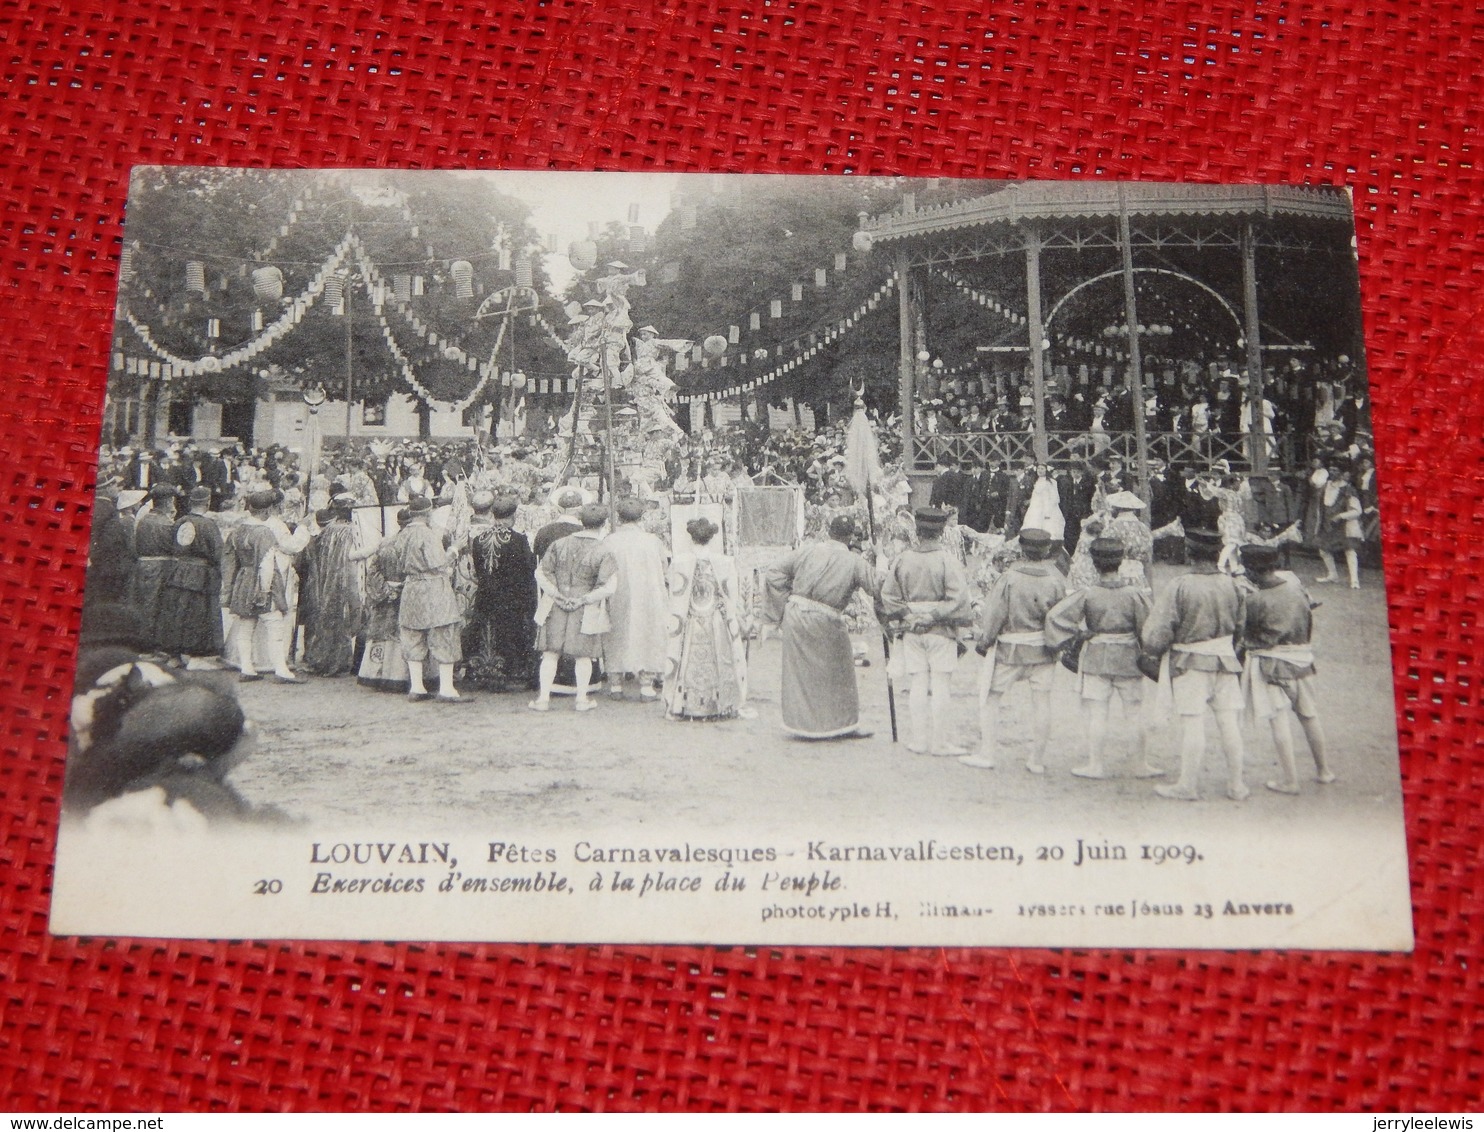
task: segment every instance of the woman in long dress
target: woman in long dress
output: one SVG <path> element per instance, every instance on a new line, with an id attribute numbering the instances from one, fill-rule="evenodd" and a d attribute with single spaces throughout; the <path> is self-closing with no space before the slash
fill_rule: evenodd
<path id="1" fill-rule="evenodd" d="M 1044 464 L 1036 464 L 1035 469 L 1036 479 L 1020 529 L 1041 529 L 1050 534 L 1053 542 L 1062 542 L 1065 534 L 1065 519 L 1060 508 L 1059 495 L 1056 484 L 1051 478 L 1049 467 Z"/>
<path id="2" fill-rule="evenodd" d="M 710 544 L 719 527 L 703 517 L 686 524 L 695 551 L 678 553 L 671 562 L 669 581 L 671 612 L 663 696 L 668 718 L 679 720 L 717 720 L 752 717 L 752 711 L 746 708 L 747 670 L 735 560 L 711 550 Z"/>

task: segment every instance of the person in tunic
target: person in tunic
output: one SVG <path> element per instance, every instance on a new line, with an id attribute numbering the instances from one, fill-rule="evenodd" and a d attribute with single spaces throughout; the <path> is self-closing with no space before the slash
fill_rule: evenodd
<path id="1" fill-rule="evenodd" d="M 1043 529 L 1023 528 L 1018 535 L 1022 558 L 1005 570 L 991 589 L 981 610 L 977 650 L 985 659 L 979 682 L 980 750 L 959 759 L 961 764 L 981 769 L 994 769 L 996 760 L 999 705 L 1005 693 L 1023 679 L 1030 683 L 1032 703 L 1032 747 L 1024 767 L 1033 774 L 1042 774 L 1050 727 L 1050 693 L 1057 655 L 1046 644 L 1045 625 L 1046 615 L 1066 594 L 1066 579 L 1050 560 L 1062 542 Z"/>
<path id="2" fill-rule="evenodd" d="M 845 609 L 858 589 L 874 597 L 880 590 L 880 575 L 846 544 L 857 534 L 853 518 L 840 514 L 830 521 L 827 540 L 810 542 L 776 561 L 765 573 L 769 621 L 780 626 L 782 637 L 781 707 L 784 731 L 805 739 L 864 738 L 873 733 L 860 725 L 859 699 Z"/>
<path id="3" fill-rule="evenodd" d="M 131 603 L 141 617 L 148 651 L 158 651 L 160 636 L 160 606 L 168 575 L 174 561 L 175 535 L 175 487 L 160 481 L 149 490 L 150 507 L 139 516 L 134 529 L 136 563 L 131 589 Z"/>
<path id="4" fill-rule="evenodd" d="M 559 511 L 558 517 L 536 529 L 532 542 L 532 549 L 538 561 L 544 560 L 546 552 L 555 541 L 582 529 L 582 525 L 579 515 L 581 508 L 590 501 L 584 489 L 572 486 L 557 488 L 551 495 L 549 505 Z"/>
<path id="5" fill-rule="evenodd" d="M 288 667 L 287 619 L 291 608 L 290 581 L 279 546 L 279 536 L 272 521 L 281 496 L 271 489 L 250 494 L 245 501 L 249 512 L 226 539 L 223 558 L 222 603 L 234 617 L 226 648 L 239 668 L 243 683 L 261 680 L 256 666 L 260 658 L 272 664 L 276 683 L 301 684 L 306 682 Z"/>
<path id="6" fill-rule="evenodd" d="M 1180 774 L 1177 783 L 1154 787 L 1158 795 L 1175 800 L 1197 800 L 1205 745 L 1204 716 L 1209 707 L 1214 717 L 1228 766 L 1227 796 L 1239 802 L 1250 794 L 1243 781 L 1243 746 L 1238 721 L 1242 705 L 1240 667 L 1233 641 L 1244 623 L 1244 596 L 1240 583 L 1217 567 L 1222 545 L 1221 535 L 1212 530 L 1193 530 L 1186 533 L 1186 552 L 1192 567 L 1158 596 L 1141 632 L 1141 649 L 1147 657 L 1160 661 L 1160 699 L 1179 714 L 1181 727 Z"/>
<path id="7" fill-rule="evenodd" d="M 1326 785 L 1337 780 L 1327 761 L 1327 744 L 1318 712 L 1312 634 L 1312 602 L 1295 575 L 1277 569 L 1279 552 L 1270 546 L 1250 545 L 1242 548 L 1241 557 L 1251 589 L 1247 594 L 1241 639 L 1246 657 L 1242 678 L 1246 701 L 1254 719 L 1270 723 L 1282 777 L 1265 783 L 1269 790 L 1296 795 L 1300 790 L 1289 716 L 1297 715 L 1314 760 L 1316 781 Z"/>
<path id="8" fill-rule="evenodd" d="M 756 713 L 745 706 L 747 691 L 747 661 L 735 560 L 711 549 L 719 527 L 704 517 L 691 520 L 685 527 L 694 549 L 677 554 L 669 567 L 668 647 L 662 687 L 668 720 L 719 720 L 754 717 Z"/>
<path id="9" fill-rule="evenodd" d="M 365 557 L 365 595 L 363 637 L 366 643 L 358 673 L 358 684 L 382 691 L 408 692 L 410 685 L 408 665 L 401 649 L 398 622 L 401 591 L 404 575 L 396 543 L 396 531 L 385 537 L 378 546 L 357 551 L 352 557 Z M 399 532 L 411 521 L 411 512 L 403 507 L 397 514 Z"/>
<path id="10" fill-rule="evenodd" d="M 599 504 L 586 504 L 580 510 L 581 530 L 554 541 L 543 556 L 536 578 L 540 596 L 535 619 L 539 627 L 537 645 L 541 652 L 538 697 L 527 706 L 533 711 L 548 712 L 559 661 L 565 656 L 573 659 L 576 696 L 575 710 L 582 712 L 597 707 L 589 695 L 594 660 L 603 654 L 604 637 L 611 625 L 606 602 L 617 588 L 617 568 L 612 555 L 603 544 L 602 529 L 608 518 L 608 508 Z"/>
<path id="11" fill-rule="evenodd" d="M 1103 759 L 1111 701 L 1116 692 L 1129 718 L 1139 719 L 1140 745 L 1134 777 L 1157 777 L 1163 772 L 1149 763 L 1150 735 L 1141 714 L 1144 678 L 1137 665 L 1139 634 L 1151 608 L 1148 592 L 1119 575 L 1127 554 L 1119 539 L 1099 538 L 1091 542 L 1090 554 L 1100 576 L 1097 585 L 1072 592 L 1053 607 L 1047 615 L 1045 633 L 1048 648 L 1061 649 L 1079 638 L 1082 642 L 1077 664 L 1078 688 L 1087 724 L 1087 762 L 1071 771 L 1075 776 L 1097 779 L 1106 777 Z"/>
<path id="12" fill-rule="evenodd" d="M 643 501 L 628 497 L 615 503 L 618 525 L 604 540 L 604 545 L 613 558 L 617 569 L 615 590 L 608 603 L 611 626 L 604 647 L 604 666 L 608 674 L 610 698 L 622 699 L 625 674 L 633 674 L 638 683 L 641 700 L 656 700 L 655 679 L 663 672 L 669 642 L 666 627 L 668 604 L 666 571 L 669 554 L 663 542 L 641 526 L 647 510 Z"/>
<path id="13" fill-rule="evenodd" d="M 191 657 L 202 658 L 219 656 L 224 645 L 220 601 L 224 540 L 216 521 L 209 517 L 212 500 L 211 488 L 199 485 L 190 491 L 188 498 L 189 512 L 175 524 L 173 548 L 174 559 L 162 593 L 158 619 L 158 648 L 168 656 L 178 658 L 183 668 Z"/>
<path id="14" fill-rule="evenodd" d="M 394 553 L 404 576 L 398 618 L 399 641 L 409 668 L 409 701 L 418 703 L 432 699 L 445 704 L 471 703 L 455 689 L 455 666 L 462 657 L 460 637 L 461 613 L 450 575 L 451 563 L 443 534 L 431 527 L 432 501 L 427 495 L 415 495 L 408 504 L 409 522 L 394 538 Z M 435 697 L 425 687 L 423 662 L 431 656 L 438 666 L 439 686 Z"/>
<path id="15" fill-rule="evenodd" d="M 914 513 L 917 545 L 904 551 L 887 572 L 881 591 L 881 603 L 887 618 L 899 627 L 902 663 L 908 683 L 909 737 L 906 748 L 915 753 L 958 758 L 968 751 L 953 744 L 948 737 L 952 675 L 957 665 L 959 632 L 973 622 L 968 580 L 963 567 L 944 547 L 941 536 L 950 516 L 946 510 L 922 507 Z"/>
<path id="16" fill-rule="evenodd" d="M 88 552 L 87 600 L 117 604 L 128 603 L 136 562 L 133 512 L 145 498 L 145 493 L 137 490 L 116 491 L 110 487 L 99 489 L 95 502 Z"/>
<path id="17" fill-rule="evenodd" d="M 304 665 L 310 672 L 325 676 L 345 675 L 353 671 L 356 637 L 361 630 L 364 614 L 364 589 L 360 562 L 352 555 L 361 548 L 360 530 L 353 520 L 354 496 L 346 492 L 332 498 L 328 521 L 314 537 L 306 551 L 306 603 L 312 612 L 305 624 Z"/>
<path id="18" fill-rule="evenodd" d="M 512 496 L 477 491 L 471 498 L 472 513 L 468 535 L 468 546 L 476 587 L 463 638 L 463 649 L 468 677 L 476 687 L 495 692 L 529 690 L 535 686 L 536 669 L 534 616 L 538 601 L 534 574 L 538 563 L 525 536 L 512 528 L 518 501 Z"/>

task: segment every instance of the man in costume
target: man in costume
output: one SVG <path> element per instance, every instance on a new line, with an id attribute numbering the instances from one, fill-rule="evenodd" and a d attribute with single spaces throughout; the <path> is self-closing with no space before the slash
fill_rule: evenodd
<path id="1" fill-rule="evenodd" d="M 227 538 L 223 560 L 222 603 L 235 618 L 226 646 L 240 669 L 242 682 L 260 681 L 257 665 L 260 658 L 272 663 L 275 681 L 284 685 L 305 683 L 288 666 L 288 614 L 293 607 L 290 593 L 292 581 L 273 521 L 281 496 L 274 488 L 251 493 L 246 500 L 248 513 Z"/>
<path id="2" fill-rule="evenodd" d="M 1240 801 L 1250 794 L 1243 781 L 1243 749 L 1238 720 L 1242 705 L 1240 671 L 1233 640 L 1244 624 L 1244 595 L 1239 583 L 1216 566 L 1222 547 L 1221 536 L 1212 530 L 1189 530 L 1186 534 L 1186 552 L 1192 567 L 1159 594 L 1141 632 L 1142 651 L 1151 659 L 1163 658 L 1160 669 L 1161 702 L 1169 702 L 1181 719 L 1180 776 L 1175 784 L 1155 786 L 1158 795 L 1175 800 L 1197 800 L 1205 745 L 1204 716 L 1209 706 L 1214 715 L 1228 767 L 1227 797 Z"/>
<path id="3" fill-rule="evenodd" d="M 167 578 L 174 559 L 175 537 L 175 487 L 162 480 L 149 489 L 149 509 L 141 515 L 135 525 L 134 542 L 137 557 L 132 587 L 131 604 L 140 616 L 149 651 L 158 651 L 160 639 L 160 606 Z"/>
<path id="4" fill-rule="evenodd" d="M 409 700 L 416 703 L 433 699 L 440 703 L 453 704 L 472 702 L 458 693 L 454 683 L 454 669 L 461 657 L 460 632 L 462 614 L 451 582 L 451 563 L 443 534 L 431 526 L 432 502 L 427 495 L 415 495 L 408 504 L 409 522 L 396 536 L 394 553 L 404 575 L 398 618 L 399 640 L 409 668 Z M 424 682 L 424 662 L 430 655 L 438 666 L 439 688 L 436 696 L 429 695 Z"/>
<path id="5" fill-rule="evenodd" d="M 111 487 L 100 487 L 97 493 L 91 528 L 88 557 L 87 600 L 121 605 L 128 602 L 135 568 L 135 553 L 133 512 L 145 498 L 145 492 L 134 490 L 117 491 Z"/>
<path id="6" fill-rule="evenodd" d="M 514 497 L 481 491 L 472 495 L 468 547 L 476 586 L 468 621 L 463 632 L 463 650 L 468 675 L 475 686 L 494 692 L 528 690 L 533 686 L 536 666 L 534 646 L 537 593 L 534 575 L 538 563 L 525 536 L 513 529 L 512 521 L 518 505 Z"/>
<path id="7" fill-rule="evenodd" d="M 790 734 L 807 739 L 864 738 L 872 733 L 861 726 L 853 654 L 844 610 L 858 588 L 874 596 L 880 589 L 880 576 L 861 556 L 849 550 L 848 543 L 857 534 L 853 518 L 839 514 L 830 520 L 826 540 L 810 542 L 773 563 L 765 574 L 769 621 L 781 626 L 783 651 L 781 692 L 783 727 Z"/>
<path id="8" fill-rule="evenodd" d="M 586 493 L 580 488 L 568 485 L 557 489 L 551 494 L 551 505 L 559 509 L 560 513 L 556 519 L 542 526 L 535 532 L 532 542 L 532 549 L 538 561 L 544 559 L 546 552 L 554 542 L 583 528 L 579 515 L 581 509 L 588 501 Z"/>
<path id="9" fill-rule="evenodd" d="M 882 586 L 881 601 L 887 617 L 901 626 L 900 648 L 909 685 L 909 750 L 919 754 L 957 757 L 968 753 L 948 740 L 952 674 L 957 664 L 959 631 L 972 623 L 968 581 L 962 566 L 945 548 L 941 538 L 950 513 L 936 508 L 920 508 L 914 513 L 918 546 L 905 550 L 888 571 Z"/>
<path id="10" fill-rule="evenodd" d="M 981 611 L 977 651 L 986 658 L 979 683 L 981 741 L 979 752 L 959 758 L 962 764 L 981 769 L 994 769 L 996 761 L 999 701 L 1022 678 L 1030 683 L 1032 702 L 1032 749 L 1025 766 L 1032 774 L 1042 774 L 1050 727 L 1050 695 L 1056 655 L 1047 645 L 1044 630 L 1047 613 L 1066 595 L 1066 579 L 1050 560 L 1059 544 L 1046 530 L 1026 527 L 1019 532 L 1019 544 L 1022 556 L 995 581 Z"/>
<path id="11" fill-rule="evenodd" d="M 331 501 L 328 520 L 306 549 L 305 595 L 310 614 L 305 623 L 304 665 L 316 675 L 338 676 L 350 673 L 354 668 L 355 639 L 361 629 L 364 611 L 364 588 L 359 560 L 351 556 L 361 548 L 360 530 L 353 520 L 354 496 L 348 493 L 336 494 Z"/>
<path id="12" fill-rule="evenodd" d="M 1294 744 L 1289 722 L 1290 713 L 1298 717 L 1315 763 L 1316 781 L 1325 785 L 1337 780 L 1328 763 L 1326 739 L 1318 714 L 1312 634 L 1312 602 L 1295 575 L 1278 569 L 1279 549 L 1253 544 L 1241 547 L 1240 556 L 1251 590 L 1246 594 L 1244 622 L 1241 637 L 1245 654 L 1243 689 L 1254 720 L 1270 722 L 1282 777 L 1265 785 L 1278 793 L 1297 794 L 1299 790 Z"/>
<path id="13" fill-rule="evenodd" d="M 212 490 L 203 484 L 191 489 L 188 496 L 189 512 L 174 525 L 173 561 L 166 577 L 157 620 L 159 649 L 185 667 L 190 657 L 217 657 L 224 644 L 220 603 L 224 541 L 217 522 L 208 516 L 213 500 Z"/>
<path id="14" fill-rule="evenodd" d="M 1150 611 L 1148 591 L 1119 577 L 1126 552 L 1121 540 L 1101 537 L 1091 542 L 1090 553 L 1099 576 L 1098 584 L 1069 594 L 1050 610 L 1044 626 L 1047 647 L 1057 651 L 1078 640 L 1081 644 L 1077 660 L 1078 688 L 1087 724 L 1087 762 L 1070 772 L 1079 777 L 1098 779 L 1106 777 L 1103 759 L 1111 701 L 1116 692 L 1128 716 L 1139 722 L 1140 748 L 1135 777 L 1158 777 L 1162 772 L 1149 764 L 1149 736 L 1141 717 L 1144 678 L 1137 664 L 1140 633 Z"/>
<path id="15" fill-rule="evenodd" d="M 635 674 L 641 700 L 656 700 L 655 678 L 664 671 L 668 642 L 667 627 L 668 605 L 666 569 L 669 556 L 663 542 L 641 526 L 647 510 L 642 500 L 627 498 L 618 501 L 615 508 L 618 524 L 603 542 L 616 564 L 616 588 L 608 604 L 612 624 L 604 648 L 604 666 L 608 673 L 610 697 L 622 698 L 625 673 Z"/>
<path id="16" fill-rule="evenodd" d="M 541 650 L 538 697 L 528 705 L 534 711 L 547 712 L 560 658 L 564 656 L 574 659 L 576 710 L 583 713 L 597 706 L 588 695 L 594 659 L 603 655 L 604 636 L 611 626 L 606 603 L 617 588 L 616 563 L 602 541 L 602 529 L 609 515 L 606 506 L 588 503 L 579 512 L 583 529 L 553 542 L 542 558 L 536 577 L 541 596 L 535 618 L 539 627 L 537 647 Z"/>
<path id="17" fill-rule="evenodd" d="M 379 545 L 356 552 L 356 557 L 365 557 L 365 616 L 361 635 L 366 642 L 357 678 L 358 684 L 382 691 L 408 692 L 410 681 L 408 667 L 401 650 L 398 620 L 403 573 L 396 540 L 397 531 L 384 537 Z M 398 530 L 405 529 L 411 518 L 411 511 L 403 507 L 397 514 Z"/>

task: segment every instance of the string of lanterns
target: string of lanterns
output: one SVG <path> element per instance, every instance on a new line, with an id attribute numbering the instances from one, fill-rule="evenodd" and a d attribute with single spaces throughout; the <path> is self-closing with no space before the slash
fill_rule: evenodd
<path id="1" fill-rule="evenodd" d="M 715 333 L 704 338 L 705 343 L 721 342 L 721 350 L 713 348 L 704 350 L 697 346 L 690 360 L 706 369 L 714 362 L 720 367 L 725 367 L 729 361 L 724 355 L 726 345 L 739 345 L 743 331 L 740 322 L 729 325 L 726 335 Z M 813 270 L 814 291 L 823 291 L 829 287 L 829 269 L 821 267 Z M 783 318 L 785 300 L 775 297 L 768 302 L 769 317 L 775 320 Z M 762 311 L 753 311 L 747 316 L 748 333 L 760 332 L 762 328 Z M 733 363 L 740 365 L 747 365 L 750 357 L 754 360 L 765 360 L 768 352 L 763 349 L 750 354 L 745 350 Z M 849 262 L 848 253 L 840 252 L 834 256 L 834 270 L 837 275 L 846 272 Z M 802 302 L 805 295 L 806 283 L 795 282 L 790 285 L 791 302 Z M 792 345 L 795 351 L 800 350 L 799 339 L 795 339 Z"/>
<path id="2" fill-rule="evenodd" d="M 979 291 L 961 278 L 943 269 L 933 269 L 931 273 L 949 283 L 977 304 L 998 314 L 1007 321 L 1020 326 L 1028 326 L 1028 318 L 1005 306 L 991 296 Z M 1126 354 L 1112 347 L 1078 338 L 1056 334 L 1055 339 L 1058 344 L 1071 349 L 1117 360 L 1126 360 Z"/>
<path id="3" fill-rule="evenodd" d="M 298 325 L 328 289 L 327 282 L 333 279 L 339 285 L 337 273 L 351 248 L 354 237 L 348 234 L 321 266 L 302 294 L 294 299 L 276 321 L 265 327 L 256 338 L 221 355 L 208 354 L 196 359 L 189 359 L 173 353 L 157 342 L 150 327 L 135 316 L 131 308 L 125 306 L 122 310 L 123 317 L 146 348 L 168 366 L 165 377 L 186 377 L 218 373 L 252 360 Z"/>
<path id="4" fill-rule="evenodd" d="M 866 314 L 876 309 L 895 289 L 898 281 L 894 272 L 852 313 L 840 319 L 824 333 L 818 344 L 808 346 L 802 353 L 776 366 L 767 373 L 753 380 L 740 383 L 726 389 L 676 396 L 680 403 L 714 402 L 761 388 L 788 374 L 816 356 L 824 347 L 844 337 L 847 331 L 854 330 Z M 712 336 L 703 349 L 714 350 L 713 339 L 721 336 Z M 720 345 L 724 351 L 726 344 L 724 340 Z"/>

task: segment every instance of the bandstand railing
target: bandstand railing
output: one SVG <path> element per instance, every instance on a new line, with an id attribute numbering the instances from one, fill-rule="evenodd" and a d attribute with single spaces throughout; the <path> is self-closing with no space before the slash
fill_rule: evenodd
<path id="1" fill-rule="evenodd" d="M 992 460 L 1021 464 L 1035 459 L 1034 432 L 943 432 L 918 435 L 914 442 L 920 461 L 945 462 L 956 466 L 966 461 L 978 467 Z M 1234 472 L 1249 471 L 1256 434 L 1147 432 L 1148 456 L 1172 463 L 1207 465 L 1224 459 Z M 1135 456 L 1134 433 L 1093 434 L 1084 432 L 1047 431 L 1046 438 L 1050 465 L 1068 466 L 1101 454 L 1116 454 L 1131 466 Z M 1261 438 L 1268 444 L 1269 465 L 1283 470 L 1295 467 L 1294 435 L 1287 433 L 1267 433 Z"/>

